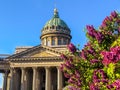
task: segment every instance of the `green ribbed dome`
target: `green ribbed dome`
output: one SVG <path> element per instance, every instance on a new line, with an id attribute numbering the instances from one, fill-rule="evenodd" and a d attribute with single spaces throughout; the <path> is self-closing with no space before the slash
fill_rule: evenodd
<path id="1" fill-rule="evenodd" d="M 58 13 L 57 9 L 54 9 L 54 14 L 53 18 L 46 23 L 44 27 L 44 28 L 48 26 L 50 27 L 53 26 L 59 26 L 68 28 L 67 24 L 62 20 L 60 19 Z"/>

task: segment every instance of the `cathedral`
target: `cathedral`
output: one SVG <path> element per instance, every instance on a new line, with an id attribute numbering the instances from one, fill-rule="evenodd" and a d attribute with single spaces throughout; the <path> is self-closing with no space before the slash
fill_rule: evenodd
<path id="1" fill-rule="evenodd" d="M 63 61 L 59 56 L 67 50 L 67 46 L 70 42 L 72 37 L 71 34 L 71 32 L 69 28 L 65 22 L 61 19 L 60 20 L 59 14 L 57 9 L 55 7 L 53 17 L 44 25 L 41 31 L 40 40 L 41 40 L 41 44 L 37 46 L 29 47 L 17 47 L 14 54 L 9 56 L 5 58 L 1 58 L 0 61 L 0 72 L 4 74 L 3 86 L 3 90 L 62 90 L 62 89 L 65 85 L 66 78 L 64 76 L 60 69 L 60 65 L 64 62 Z"/>

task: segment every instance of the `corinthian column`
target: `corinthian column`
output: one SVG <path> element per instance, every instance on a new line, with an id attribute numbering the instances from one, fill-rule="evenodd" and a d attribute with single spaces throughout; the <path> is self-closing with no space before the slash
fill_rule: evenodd
<path id="1" fill-rule="evenodd" d="M 14 68 L 10 69 L 10 90 L 14 90 L 14 69 L 12 69 Z"/>
<path id="2" fill-rule="evenodd" d="M 21 76 L 21 90 L 25 90 L 25 80 L 24 82 L 25 76 L 25 68 L 21 68 L 22 75 Z"/>
<path id="3" fill-rule="evenodd" d="M 60 71 L 60 67 L 57 67 L 57 87 L 58 85 L 57 90 L 62 90 L 62 72 Z"/>
<path id="4" fill-rule="evenodd" d="M 7 79 L 7 90 L 10 90 L 10 82 L 11 76 L 9 72 Z"/>
<path id="5" fill-rule="evenodd" d="M 45 67 L 46 75 L 45 86 L 45 90 L 51 90 L 51 81 L 50 83 L 51 79 L 50 76 L 51 78 L 50 71 L 50 67 Z"/>
<path id="6" fill-rule="evenodd" d="M 33 89 L 31 90 L 38 90 L 37 85 L 38 85 L 37 82 L 37 68 L 35 66 L 33 69 L 33 83 L 32 87 Z"/>
<path id="7" fill-rule="evenodd" d="M 4 77 L 3 90 L 7 90 L 7 80 L 8 74 L 8 70 L 5 70 Z"/>

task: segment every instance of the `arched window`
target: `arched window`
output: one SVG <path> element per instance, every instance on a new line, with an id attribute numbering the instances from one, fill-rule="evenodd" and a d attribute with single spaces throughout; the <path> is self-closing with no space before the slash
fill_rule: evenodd
<path id="1" fill-rule="evenodd" d="M 53 29 L 56 27 L 52 26 L 52 30 Z"/>
<path id="2" fill-rule="evenodd" d="M 63 45 L 66 45 L 67 43 L 67 39 L 65 37 L 63 40 Z"/>
<path id="3" fill-rule="evenodd" d="M 55 45 L 55 37 L 53 37 L 52 40 L 52 45 Z"/>
<path id="4" fill-rule="evenodd" d="M 61 29 L 61 26 L 58 26 L 58 29 Z"/>
<path id="5" fill-rule="evenodd" d="M 48 26 L 45 28 L 48 29 Z"/>
<path id="6" fill-rule="evenodd" d="M 62 40 L 59 36 L 58 41 L 58 45 L 61 45 L 62 44 Z"/>
<path id="7" fill-rule="evenodd" d="M 50 46 L 50 39 L 48 37 L 47 40 L 46 45 L 49 46 Z"/>

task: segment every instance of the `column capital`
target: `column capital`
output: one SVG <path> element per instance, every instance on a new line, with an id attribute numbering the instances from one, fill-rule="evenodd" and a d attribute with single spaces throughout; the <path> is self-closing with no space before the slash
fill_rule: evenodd
<path id="1" fill-rule="evenodd" d="M 22 70 L 27 69 L 24 67 L 19 68 Z"/>
<path id="2" fill-rule="evenodd" d="M 51 67 L 50 66 L 46 66 L 45 69 L 50 69 Z"/>
<path id="3" fill-rule="evenodd" d="M 60 66 L 55 67 L 58 69 L 56 70 L 61 70 L 60 67 Z"/>
<path id="4" fill-rule="evenodd" d="M 11 67 L 10 70 L 11 71 L 15 72 L 15 67 Z"/>
<path id="5" fill-rule="evenodd" d="M 35 69 L 38 69 L 38 67 L 32 67 L 33 71 Z"/>
<path id="6" fill-rule="evenodd" d="M 15 73 L 15 68 L 10 68 L 10 72 L 11 74 Z"/>
<path id="7" fill-rule="evenodd" d="M 8 71 L 10 70 L 6 69 L 4 70 L 5 74 L 8 74 L 10 72 Z"/>

